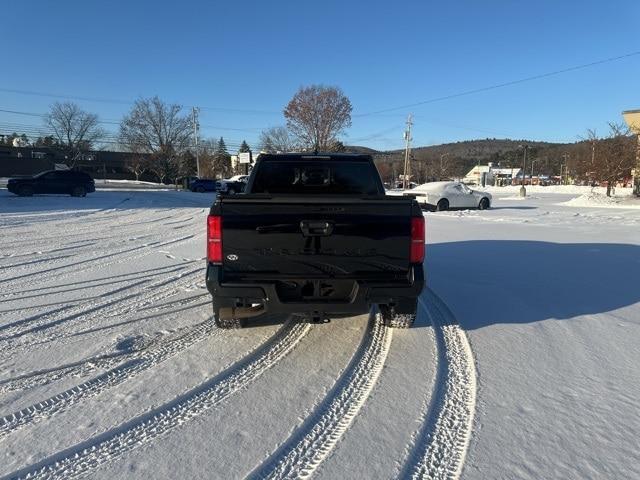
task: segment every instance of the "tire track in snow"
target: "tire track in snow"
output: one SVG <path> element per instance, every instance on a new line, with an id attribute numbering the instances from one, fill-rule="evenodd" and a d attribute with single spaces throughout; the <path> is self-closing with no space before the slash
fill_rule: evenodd
<path id="1" fill-rule="evenodd" d="M 87 308 L 86 304 L 80 304 L 69 309 L 60 311 L 65 315 L 54 314 L 53 316 L 33 317 L 33 321 L 26 325 L 19 324 L 5 330 L 0 338 L 0 343 L 4 343 L 2 350 L 2 356 L 6 356 L 17 349 L 25 349 L 68 336 L 69 330 L 64 328 L 60 331 L 51 331 L 51 329 L 60 326 L 69 327 L 68 321 L 78 325 L 97 318 L 102 319 L 134 313 L 139 309 L 155 302 L 175 295 L 181 287 L 190 285 L 195 277 L 202 274 L 202 268 L 195 268 L 149 284 L 145 281 L 139 281 L 127 286 L 116 289 L 113 293 L 125 292 L 121 295 L 111 296 L 102 301 Z M 142 286 L 142 288 L 131 291 L 131 287 Z M 150 295 L 144 296 L 145 292 L 149 291 Z"/>
<path id="2" fill-rule="evenodd" d="M 43 271 L 29 272 L 9 278 L 0 280 L 2 282 L 25 279 L 37 274 L 39 281 L 51 277 L 51 273 L 81 264 L 89 263 L 93 266 L 98 266 L 102 264 L 106 266 L 119 262 L 108 261 L 113 257 L 149 248 L 160 247 L 188 240 L 196 235 L 178 237 L 166 242 L 159 241 L 146 243 L 132 248 L 128 246 L 122 247 L 131 241 L 153 237 L 157 238 L 161 236 L 149 234 L 149 226 L 143 226 L 144 223 L 161 221 L 157 219 L 148 220 L 148 215 L 144 215 L 141 220 L 135 220 L 130 223 L 135 227 L 121 231 L 122 223 L 114 223 L 108 219 L 104 226 L 91 225 L 80 228 L 76 227 L 71 229 L 53 225 L 55 234 L 48 240 L 42 238 L 40 230 L 18 234 L 22 239 L 21 245 L 24 252 L 13 252 L 11 256 L 33 255 L 47 252 L 40 249 L 44 243 L 54 250 L 67 250 L 69 245 L 98 240 L 93 238 L 76 241 L 65 241 L 66 237 L 77 238 L 86 234 L 94 235 L 96 231 L 104 230 L 108 232 L 117 231 L 114 235 L 103 235 L 99 240 L 101 245 L 100 250 L 108 252 L 104 255 L 97 256 L 72 264 L 55 266 Z M 82 244 L 73 249 L 77 255 L 92 255 L 96 249 L 94 242 L 86 245 Z M 181 219 L 188 215 L 193 217 L 193 213 L 174 215 L 165 218 Z M 63 272 L 65 276 L 74 272 L 86 270 L 85 267 L 68 272 Z M 27 240 L 33 237 L 39 239 L 31 244 Z M 188 226 L 197 227 L 197 223 L 191 222 Z M 139 253 L 127 257 L 139 257 Z M 167 214 L 166 209 L 158 213 Z M 59 273 L 54 278 L 59 278 Z M 134 214 L 139 216 L 143 213 Z M 107 261 L 97 262 L 104 259 Z"/>
<path id="3" fill-rule="evenodd" d="M 159 241 L 149 242 L 141 245 L 80 260 L 74 263 L 57 266 L 45 270 L 35 271 L 16 276 L 10 278 L 0 279 L 0 284 L 9 283 L 2 289 L 8 292 L 12 292 L 19 291 L 22 287 L 33 284 L 32 277 L 37 275 L 37 282 L 44 282 L 55 279 L 57 281 L 79 273 L 84 273 L 98 270 L 125 262 L 130 262 L 147 256 L 155 252 L 155 249 L 169 245 L 175 246 L 183 243 L 187 243 L 196 239 L 196 234 L 192 234 L 165 241 Z M 70 270 L 65 270 L 68 268 L 73 268 Z"/>
<path id="4" fill-rule="evenodd" d="M 190 331 L 198 328 L 201 325 L 183 327 L 175 331 L 166 339 L 163 335 L 158 338 L 145 339 L 144 337 L 131 337 L 123 340 L 117 345 L 127 345 L 123 348 L 116 345 L 116 352 L 101 354 L 75 362 L 47 369 L 30 372 L 0 381 L 0 394 L 16 391 L 26 390 L 38 386 L 42 386 L 67 377 L 78 377 L 85 376 L 99 369 L 105 369 L 112 368 L 123 363 L 127 360 L 147 355 L 155 356 L 155 351 L 164 349 L 164 343 L 179 342 L 184 345 L 183 337 L 188 336 Z"/>
<path id="5" fill-rule="evenodd" d="M 51 218 L 46 218 L 30 224 L 26 227 L 13 229 L 15 234 L 0 244 L 4 250 L 14 250 L 10 256 L 19 256 L 28 255 L 42 250 L 43 245 L 57 247 L 82 243 L 86 241 L 96 241 L 105 242 L 113 239 L 121 240 L 123 236 L 135 235 L 138 230 L 143 233 L 144 229 L 128 229 L 128 231 L 115 233 L 122 225 L 122 219 L 133 216 L 135 221 L 136 216 L 142 216 L 144 212 L 134 213 L 122 212 L 122 214 L 109 217 L 102 217 L 99 221 L 89 222 L 85 219 L 79 224 L 77 218 L 71 218 L 69 222 L 62 223 Z M 101 233 L 98 238 L 94 237 L 97 232 Z M 75 240 L 79 236 L 84 237 L 79 240 Z M 46 229 L 42 227 L 46 224 Z"/>
<path id="6" fill-rule="evenodd" d="M 148 304 L 147 298 L 143 297 L 141 302 L 137 295 L 150 291 L 153 297 L 167 298 L 162 295 L 166 292 L 174 293 L 176 289 L 189 284 L 196 273 L 203 271 L 200 267 L 194 269 L 180 269 L 168 272 L 173 274 L 155 281 L 144 279 L 136 281 L 103 293 L 98 296 L 102 301 L 86 306 L 84 301 L 80 301 L 76 304 L 70 301 L 71 306 L 67 307 L 64 315 L 59 315 L 64 309 L 57 309 L 50 313 L 42 315 L 35 315 L 26 319 L 15 321 L 0 327 L 1 334 L 0 342 L 12 339 L 30 333 L 43 331 L 69 319 L 82 319 L 91 318 L 93 312 L 97 316 L 105 316 L 97 314 L 111 313 L 113 310 L 122 313 L 127 313 L 140 304 Z M 133 287 L 142 287 L 134 290 Z"/>
<path id="7" fill-rule="evenodd" d="M 375 385 L 386 360 L 392 337 L 392 330 L 384 326 L 379 313 L 371 313 L 368 326 L 361 344 L 347 368 L 325 399 L 285 443 L 248 477 L 253 478 L 286 479 L 309 478 L 321 463 L 331 452 L 357 416 Z"/>
<path id="8" fill-rule="evenodd" d="M 192 262 L 190 261 L 185 261 L 180 263 L 161 266 L 153 268 L 147 268 L 142 271 L 136 271 L 84 280 L 77 282 L 32 288 L 28 289 L 23 289 L 17 292 L 1 293 L 0 299 L 4 301 L 21 301 L 32 298 L 39 298 L 43 296 L 56 295 L 62 293 L 67 293 L 73 291 L 82 291 L 86 288 L 97 288 L 117 284 L 129 282 L 136 280 L 174 272 L 181 270 L 181 267 Z M 0 315 L 4 312 L 0 310 Z"/>
<path id="9" fill-rule="evenodd" d="M 214 320 L 210 319 L 191 328 L 189 332 L 172 340 L 161 342 L 152 347 L 130 355 L 134 357 L 109 371 L 47 399 L 13 413 L 0 418 L 0 440 L 4 439 L 9 434 L 28 425 L 33 424 L 69 409 L 81 401 L 99 394 L 108 389 L 116 386 L 172 357 L 209 337 L 215 332 L 221 332 L 215 327 Z"/>
<path id="10" fill-rule="evenodd" d="M 438 353 L 438 367 L 434 392 L 430 392 L 425 402 L 425 415 L 422 419 L 422 425 L 412 436 L 412 441 L 407 448 L 407 456 L 402 469 L 398 474 L 398 478 L 427 479 L 457 479 L 461 474 L 472 430 L 476 398 L 476 375 L 473 355 L 467 337 L 444 302 L 428 288 L 420 299 L 433 326 Z"/>
<path id="11" fill-rule="evenodd" d="M 310 327 L 308 323 L 299 323 L 291 318 L 278 332 L 250 354 L 216 376 L 169 402 L 129 421 L 115 428 L 70 448 L 53 455 L 42 461 L 10 474 L 8 478 L 16 479 L 20 478 L 39 479 L 74 478 L 91 473 L 102 465 L 115 459 L 127 452 L 151 442 L 212 408 L 217 406 L 235 393 L 245 388 L 266 371 L 275 365 L 289 353 L 309 331 Z"/>

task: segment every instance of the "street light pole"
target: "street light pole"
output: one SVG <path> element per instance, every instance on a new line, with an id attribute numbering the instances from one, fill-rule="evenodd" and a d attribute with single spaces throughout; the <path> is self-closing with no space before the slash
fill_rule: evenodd
<path id="1" fill-rule="evenodd" d="M 408 176 L 410 179 L 410 171 L 411 167 L 410 163 L 411 141 L 412 118 L 412 114 L 409 114 L 406 122 L 407 128 L 404 133 L 404 138 L 406 143 L 405 148 L 404 174 L 403 177 L 403 190 L 406 190 L 409 185 Z"/>
<path id="2" fill-rule="evenodd" d="M 445 157 L 451 154 L 449 153 L 445 153 L 441 155 L 440 156 L 440 171 L 439 180 L 443 180 L 444 173 L 443 162 L 444 157 Z"/>
<path id="3" fill-rule="evenodd" d="M 533 186 L 533 179 L 534 169 L 534 165 L 536 161 L 537 160 L 532 160 L 531 163 L 531 172 L 530 181 L 530 185 Z"/>
<path id="4" fill-rule="evenodd" d="M 525 179 L 526 165 L 526 157 L 527 153 L 528 145 L 524 145 L 523 159 L 522 176 L 522 185 L 519 192 L 520 197 L 526 197 Z"/>
<path id="5" fill-rule="evenodd" d="M 194 131 L 194 146 L 196 163 L 197 173 L 197 177 L 200 178 L 200 173 L 199 154 L 198 149 L 199 125 L 198 120 L 199 108 L 195 107 L 192 107 L 192 123 Z"/>
<path id="6" fill-rule="evenodd" d="M 564 180 L 562 167 L 564 166 L 564 173 L 566 177 L 567 182 L 568 184 L 568 159 L 569 155 L 566 153 L 562 155 L 562 156 L 564 160 L 564 164 L 561 165 L 561 176 L 560 181 L 561 179 L 561 185 L 565 185 L 565 180 Z"/>

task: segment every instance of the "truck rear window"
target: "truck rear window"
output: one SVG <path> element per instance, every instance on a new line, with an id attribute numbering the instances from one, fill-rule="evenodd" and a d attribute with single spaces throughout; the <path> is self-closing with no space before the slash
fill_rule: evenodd
<path id="1" fill-rule="evenodd" d="M 261 164 L 258 169 L 250 193 L 281 194 L 334 194 L 375 195 L 382 194 L 379 177 L 375 168 L 370 162 L 300 160 L 302 161 L 271 161 Z"/>

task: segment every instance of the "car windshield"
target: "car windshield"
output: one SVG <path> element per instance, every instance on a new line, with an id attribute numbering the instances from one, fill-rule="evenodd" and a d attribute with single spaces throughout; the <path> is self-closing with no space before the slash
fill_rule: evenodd
<path id="1" fill-rule="evenodd" d="M 307 194 L 337 194 L 360 195 L 373 195 L 380 194 L 379 180 L 374 169 L 369 163 L 363 162 L 337 161 L 320 161 L 302 160 L 298 161 L 270 161 L 261 165 L 257 172 L 252 189 L 252 193 Z"/>

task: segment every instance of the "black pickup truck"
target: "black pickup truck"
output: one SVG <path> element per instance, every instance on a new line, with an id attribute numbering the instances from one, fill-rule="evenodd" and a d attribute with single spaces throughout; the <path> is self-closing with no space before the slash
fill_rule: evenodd
<path id="1" fill-rule="evenodd" d="M 367 313 L 373 304 L 379 305 L 385 325 L 410 328 L 415 318 L 418 297 L 424 285 L 423 263 L 425 238 L 424 217 L 415 199 L 399 196 L 386 196 L 380 177 L 371 157 L 367 155 L 329 154 L 262 154 L 258 159 L 242 195 L 219 195 L 210 210 L 207 222 L 207 263 L 206 284 L 212 296 L 215 323 L 222 328 L 239 328 L 250 319 L 268 313 L 303 314 L 319 322 L 333 316 Z"/>

